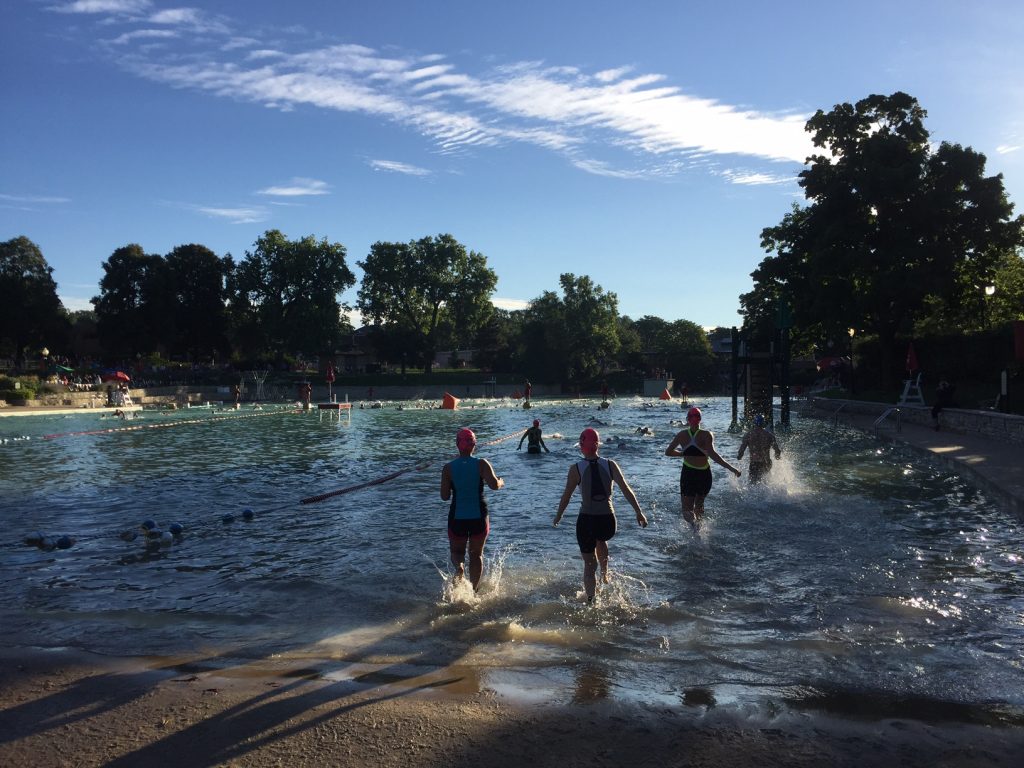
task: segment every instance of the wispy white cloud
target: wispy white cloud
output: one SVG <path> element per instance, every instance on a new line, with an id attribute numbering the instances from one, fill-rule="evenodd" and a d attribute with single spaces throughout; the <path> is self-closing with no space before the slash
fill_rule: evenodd
<path id="1" fill-rule="evenodd" d="M 0 200 L 15 202 L 45 204 L 59 204 L 71 202 L 70 198 L 53 196 L 23 195 L 0 194 Z"/>
<path id="2" fill-rule="evenodd" d="M 530 302 L 526 300 L 507 298 L 492 297 L 491 302 L 497 308 L 510 311 L 523 310 L 529 308 Z"/>
<path id="3" fill-rule="evenodd" d="M 200 9 L 188 7 L 181 7 L 156 11 L 149 16 L 148 23 L 185 28 L 190 31 L 204 33 L 230 34 L 230 27 L 222 20 L 214 17 Z"/>
<path id="4" fill-rule="evenodd" d="M 293 177 L 288 185 L 280 186 L 272 186 L 258 191 L 257 194 L 263 195 L 287 197 L 306 196 L 325 195 L 330 193 L 330 186 L 324 181 L 309 178 Z"/>
<path id="5" fill-rule="evenodd" d="M 111 42 L 118 45 L 124 45 L 137 40 L 144 39 L 163 39 L 176 38 L 179 34 L 172 30 L 143 29 L 125 33 L 114 39 Z"/>
<path id="6" fill-rule="evenodd" d="M 1008 154 L 1019 151 L 1022 147 L 1019 145 L 1010 145 L 1004 144 L 996 147 L 996 152 L 1003 155 Z"/>
<path id="7" fill-rule="evenodd" d="M 72 296 L 58 293 L 58 297 L 66 310 L 70 312 L 83 311 L 90 311 L 95 309 L 89 298 L 77 296 Z"/>
<path id="8" fill-rule="evenodd" d="M 195 210 L 212 218 L 224 219 L 236 224 L 257 223 L 264 221 L 268 218 L 268 212 L 261 208 L 239 207 L 232 208 L 220 207 L 194 206 Z"/>
<path id="9" fill-rule="evenodd" d="M 233 37 L 221 46 L 221 50 L 226 52 L 242 48 L 249 48 L 260 44 L 260 41 L 254 38 L 242 36 Z"/>
<path id="10" fill-rule="evenodd" d="M 721 173 L 727 180 L 734 184 L 754 186 L 773 185 L 793 183 L 797 180 L 795 174 L 773 174 L 757 172 L 727 170 Z"/>
<path id="11" fill-rule="evenodd" d="M 59 13 L 78 14 L 136 14 L 147 10 L 151 5 L 150 0 L 77 0 L 73 2 L 65 3 L 48 7 L 48 9 Z"/>
<path id="12" fill-rule="evenodd" d="M 371 160 L 368 164 L 376 170 L 391 172 L 415 176 L 426 176 L 432 174 L 429 170 L 424 168 L 396 161 L 384 160 Z"/>
<path id="13" fill-rule="evenodd" d="M 120 61 L 137 75 L 176 88 L 190 88 L 219 97 L 247 101 L 288 112 L 300 106 L 347 113 L 358 113 L 409 126 L 434 142 L 442 154 L 462 153 L 513 144 L 527 144 L 565 154 L 575 166 L 589 173 L 620 177 L 660 175 L 698 166 L 706 156 L 726 155 L 802 164 L 814 150 L 805 128 L 806 115 L 755 110 L 684 92 L 659 73 L 640 73 L 633 65 L 606 68 L 590 73 L 573 66 L 551 66 L 541 62 L 516 62 L 471 73 L 463 71 L 442 54 L 414 55 L 386 54 L 363 45 L 349 44 L 294 50 L 278 36 L 272 40 L 232 34 L 228 44 L 190 37 L 187 50 L 173 51 L 138 48 Z M 192 7 L 154 11 L 146 22 L 229 33 L 228 24 Z M 755 175 L 734 177 L 734 183 L 775 183 Z M 122 9 L 130 0 L 105 0 Z M 380 169 L 407 172 L 397 167 Z"/>

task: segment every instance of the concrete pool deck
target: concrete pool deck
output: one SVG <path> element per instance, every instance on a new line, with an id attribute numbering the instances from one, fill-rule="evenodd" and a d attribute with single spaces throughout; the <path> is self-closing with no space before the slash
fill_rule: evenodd
<path id="1" fill-rule="evenodd" d="M 938 432 L 928 424 L 917 423 L 907 418 L 901 419 L 899 431 L 891 417 L 876 428 L 874 424 L 883 411 L 891 407 L 883 404 L 814 399 L 800 410 L 801 414 L 846 425 L 876 436 L 878 439 L 906 445 L 941 462 L 986 492 L 1002 506 L 1024 520 L 1024 446 L 1008 440 L 1001 440 L 987 434 L 974 433 L 944 428 Z M 1022 419 L 1010 415 L 1008 419 Z"/>

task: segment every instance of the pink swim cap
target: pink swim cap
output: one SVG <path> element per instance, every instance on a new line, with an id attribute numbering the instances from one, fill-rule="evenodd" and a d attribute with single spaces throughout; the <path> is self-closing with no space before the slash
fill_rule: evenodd
<path id="1" fill-rule="evenodd" d="M 465 450 L 470 450 L 475 446 L 477 442 L 475 433 L 470 428 L 463 428 L 458 431 L 456 438 L 456 444 L 460 451 Z"/>
<path id="2" fill-rule="evenodd" d="M 596 445 L 600 443 L 599 433 L 594 428 L 586 428 L 581 433 L 579 439 L 580 446 L 583 447 L 587 445 Z"/>
<path id="3" fill-rule="evenodd" d="M 687 420 L 693 420 L 695 417 L 698 422 L 702 419 L 702 414 L 699 408 L 695 407 L 691 407 L 687 413 Z"/>
<path id="4" fill-rule="evenodd" d="M 539 427 L 540 425 L 540 421 L 536 419 L 533 422 L 533 426 L 535 427 Z"/>

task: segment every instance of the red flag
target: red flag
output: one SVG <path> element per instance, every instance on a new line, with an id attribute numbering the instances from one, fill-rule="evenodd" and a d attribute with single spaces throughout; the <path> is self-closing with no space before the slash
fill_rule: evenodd
<path id="1" fill-rule="evenodd" d="M 919 370 L 919 364 L 912 341 L 908 347 L 906 359 L 906 369 L 911 375 L 914 371 Z"/>
<path id="2" fill-rule="evenodd" d="M 327 367 L 326 376 L 326 380 L 328 383 L 332 383 L 336 380 L 335 369 L 332 363 L 329 363 Z"/>

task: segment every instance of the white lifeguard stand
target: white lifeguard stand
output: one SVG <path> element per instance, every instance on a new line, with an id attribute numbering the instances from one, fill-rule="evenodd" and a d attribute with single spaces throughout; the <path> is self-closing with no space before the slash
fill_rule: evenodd
<path id="1" fill-rule="evenodd" d="M 925 405 L 923 394 L 921 388 L 921 378 L 922 374 L 919 372 L 916 377 L 904 380 L 904 387 L 897 404 L 900 405 Z"/>

